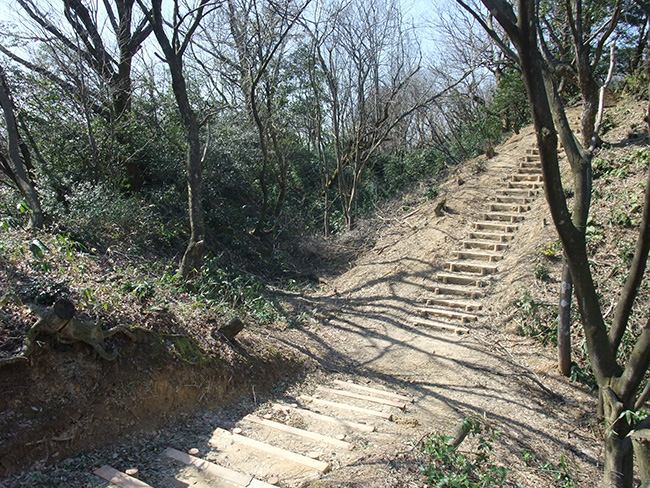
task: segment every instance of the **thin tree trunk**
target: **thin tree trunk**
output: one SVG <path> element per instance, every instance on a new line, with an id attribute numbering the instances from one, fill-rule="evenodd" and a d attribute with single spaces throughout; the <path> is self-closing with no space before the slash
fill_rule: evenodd
<path id="1" fill-rule="evenodd" d="M 186 133 L 188 148 L 186 164 L 186 175 L 188 190 L 188 206 L 190 222 L 190 239 L 179 268 L 179 275 L 186 280 L 199 272 L 202 266 L 204 251 L 205 227 L 202 202 L 202 156 L 200 148 L 200 127 L 195 113 L 190 103 L 186 83 L 184 78 L 182 57 L 185 47 L 178 48 L 172 47 L 164 29 L 164 22 L 162 18 L 161 6 L 162 0 L 152 0 L 153 12 L 152 24 L 155 35 L 165 55 L 165 59 L 169 67 L 172 81 L 172 88 Z M 188 30 L 182 45 L 186 47 L 192 32 L 196 29 L 198 23 L 202 17 L 207 0 L 202 0 L 196 10 L 192 26 Z"/>
<path id="2" fill-rule="evenodd" d="M 14 105 L 11 99 L 4 66 L 0 66 L 0 102 L 7 127 L 9 162 L 16 182 L 31 211 L 30 220 L 30 225 L 32 228 L 39 229 L 43 227 L 43 216 L 42 209 L 39 197 L 24 165 L 20 148 L 21 142 L 15 115 Z"/>
<path id="3" fill-rule="evenodd" d="M 573 283 L 569 267 L 565 257 L 563 259 L 563 270 L 561 287 L 558 320 L 557 340 L 558 354 L 558 364 L 560 372 L 565 376 L 569 377 L 571 373 L 571 331 L 570 324 L 572 295 Z"/>

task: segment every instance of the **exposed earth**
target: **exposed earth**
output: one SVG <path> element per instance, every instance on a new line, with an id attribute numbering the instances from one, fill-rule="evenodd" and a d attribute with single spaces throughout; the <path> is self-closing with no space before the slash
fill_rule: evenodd
<path id="1" fill-rule="evenodd" d="M 451 435 L 461 419 L 475 414 L 495 444 L 491 459 L 508 470 L 505 486 L 555 487 L 563 474 L 577 486 L 595 486 L 603 463 L 602 430 L 595 417 L 595 392 L 582 383 L 569 381 L 556 371 L 553 347 L 544 347 L 532 338 L 515 334 L 523 316 L 514 304 L 524 291 L 534 289 L 537 301 L 555 301 L 559 263 L 548 263 L 551 280 L 536 278 L 540 246 L 557 241 L 542 193 L 532 197 L 496 265 L 496 271 L 465 311 L 478 317 L 437 319 L 458 330 L 428 326 L 412 322 L 440 284 L 439 274 L 488 211 L 488 206 L 534 149 L 534 136 L 530 127 L 496 148 L 495 158 L 478 158 L 453 171 L 435 199 L 425 200 L 416 192 L 380 215 L 381 227 L 370 250 L 357 259 L 347 272 L 325 278 L 319 288 L 310 292 L 277 292 L 288 313 L 300 317 L 301 326 L 278 330 L 245 330 L 234 345 L 224 341 L 222 368 L 167 361 L 145 330 L 140 343 L 117 339 L 120 356 L 114 363 L 90 356 L 85 346 L 60 346 L 48 341 L 31 360 L 0 368 L 0 460 L 4 474 L 0 486 L 11 488 L 23 486 L 109 486 L 92 471 L 105 464 L 122 471 L 138 469 L 134 476 L 152 486 L 233 486 L 160 456 L 168 446 L 184 452 L 198 448 L 198 456 L 250 474 L 285 487 L 424 487 L 420 467 L 426 460 L 419 446 L 430 432 Z M 311 446 L 331 468 L 325 473 L 290 468 L 288 464 L 254 460 L 246 447 L 230 452 L 230 434 L 214 439 L 215 429 L 243 428 L 243 433 L 270 443 L 280 439 L 286 449 L 303 450 L 298 441 L 254 429 L 242 418 L 249 414 L 334 436 L 323 424 L 272 406 L 276 403 L 292 405 L 303 395 L 332 398 L 320 388 L 336 385 L 339 380 L 414 398 L 403 410 L 385 405 L 373 407 L 394 417 L 369 420 L 360 413 L 336 413 L 350 421 L 376 425 L 376 432 L 346 432 L 345 438 L 355 449 L 338 453 Z M 630 125 L 642 126 L 645 106 L 637 104 L 615 111 L 616 125 L 603 139 L 627 151 Z M 143 371 L 137 360 L 146 355 L 150 365 Z M 470 452 L 477 447 L 470 439 L 461 447 Z M 322 406 L 319 412 L 335 416 L 335 410 Z M 18 314 L 16 306 L 4 312 Z"/>

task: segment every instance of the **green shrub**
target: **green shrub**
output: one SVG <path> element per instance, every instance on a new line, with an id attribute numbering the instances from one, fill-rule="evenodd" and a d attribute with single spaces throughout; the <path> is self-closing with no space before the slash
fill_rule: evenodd
<path id="1" fill-rule="evenodd" d="M 427 457 L 427 463 L 421 467 L 427 486 L 442 488 L 481 488 L 489 486 L 502 486 L 506 480 L 507 470 L 503 467 L 497 465 L 490 460 L 490 453 L 493 449 L 493 438 L 483 435 L 480 423 L 473 419 L 469 418 L 464 420 L 467 425 L 470 437 L 476 436 L 478 446 L 475 454 L 467 454 L 458 450 L 450 445 L 451 437 L 437 435 L 432 435 L 425 440 L 423 449 Z"/>

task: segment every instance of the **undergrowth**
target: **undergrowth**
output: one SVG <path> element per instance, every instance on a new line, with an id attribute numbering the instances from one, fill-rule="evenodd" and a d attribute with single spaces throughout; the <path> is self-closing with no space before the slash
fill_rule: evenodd
<path id="1" fill-rule="evenodd" d="M 474 438 L 475 450 L 470 453 L 451 446 L 452 437 L 435 434 L 428 437 L 423 444 L 423 450 L 427 457 L 427 463 L 421 467 L 425 480 L 426 486 L 440 488 L 480 488 L 490 486 L 503 486 L 507 475 L 507 470 L 503 467 L 498 465 L 491 460 L 494 439 L 497 434 L 487 435 L 480 422 L 472 416 L 463 420 L 464 426 L 469 432 L 468 436 Z"/>

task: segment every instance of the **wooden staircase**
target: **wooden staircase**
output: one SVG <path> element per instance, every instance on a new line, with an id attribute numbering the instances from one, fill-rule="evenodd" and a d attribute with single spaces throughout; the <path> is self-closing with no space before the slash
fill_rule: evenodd
<path id="1" fill-rule="evenodd" d="M 488 209 L 480 215 L 480 219 L 471 223 L 467 238 L 460 241 L 460 247 L 452 251 L 451 255 L 453 259 L 444 263 L 445 271 L 436 275 L 436 284 L 431 287 L 431 294 L 422 297 L 423 304 L 414 308 L 415 316 L 410 320 L 413 325 L 430 327 L 459 334 L 470 333 L 472 324 L 479 322 L 481 318 L 482 303 L 486 296 L 486 289 L 499 270 L 499 263 L 504 257 L 510 242 L 531 208 L 530 204 L 540 195 L 543 187 L 542 171 L 538 150 L 534 148 L 529 148 L 523 160 L 515 163 L 514 172 L 486 205 Z"/>

